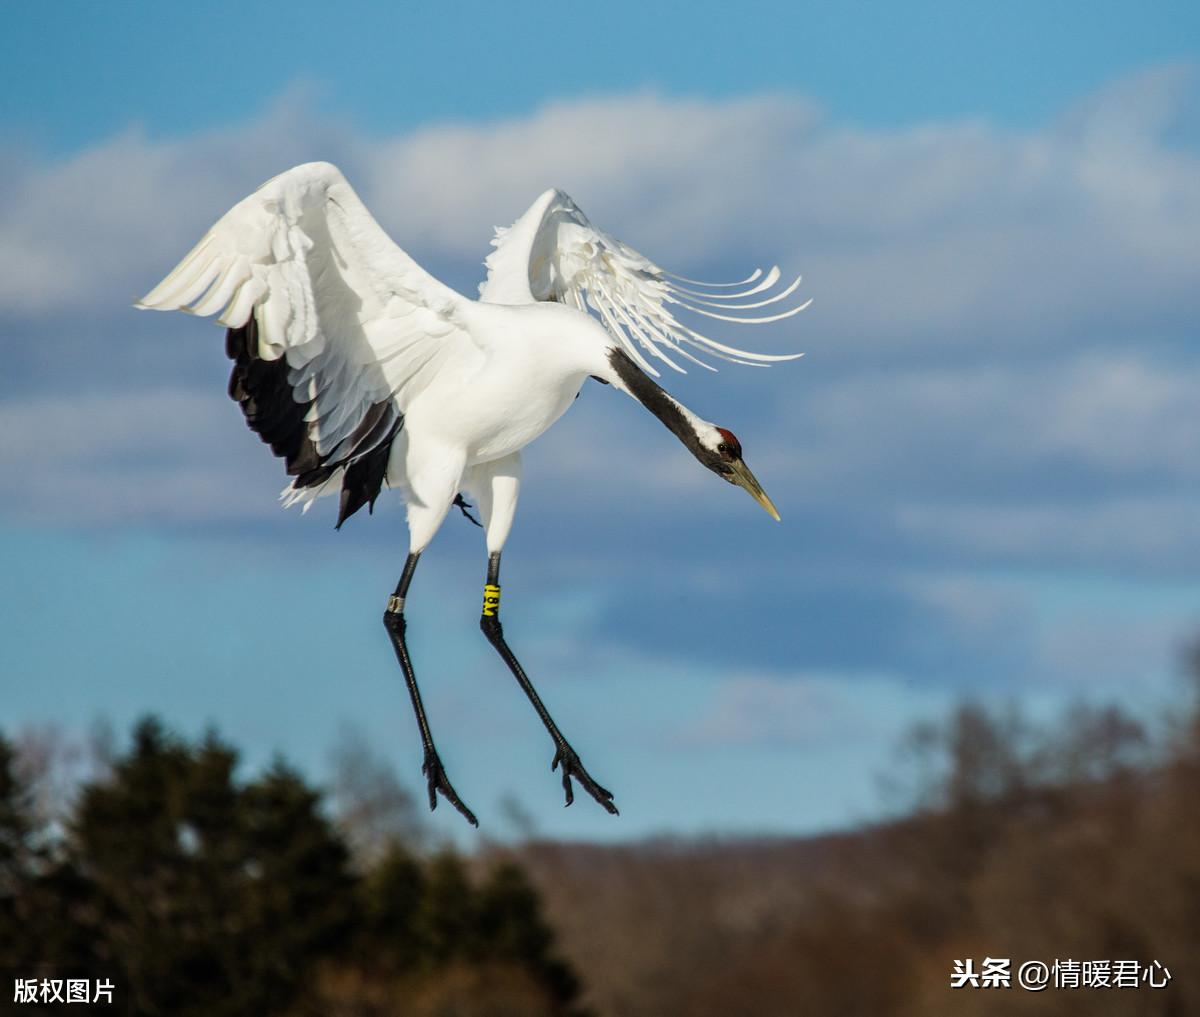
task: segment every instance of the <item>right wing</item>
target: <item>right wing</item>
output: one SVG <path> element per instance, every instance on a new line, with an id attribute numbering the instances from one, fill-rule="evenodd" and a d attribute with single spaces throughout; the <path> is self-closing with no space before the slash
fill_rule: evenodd
<path id="1" fill-rule="evenodd" d="M 769 355 L 735 348 L 710 339 L 677 320 L 670 305 L 713 319 L 740 324 L 764 324 L 788 318 L 806 308 L 811 299 L 774 314 L 758 310 L 789 298 L 800 285 L 800 278 L 770 296 L 763 295 L 781 279 L 777 266 L 764 275 L 760 269 L 737 283 L 705 283 L 670 274 L 623 242 L 594 226 L 567 194 L 554 188 L 544 193 L 510 229 L 498 228 L 492 243 L 495 249 L 485 261 L 489 276 L 479 289 L 481 301 L 514 304 L 553 300 L 593 312 L 622 348 L 645 372 L 658 376 L 648 357 L 683 373 L 672 354 L 711 370 L 692 350 L 731 362 L 756 366 L 794 359 L 802 354 Z"/>
<path id="2" fill-rule="evenodd" d="M 229 328 L 228 350 L 235 363 L 229 392 L 242 406 L 250 426 L 284 458 L 294 482 L 284 495 L 289 503 L 329 492 L 343 479 L 342 520 L 377 494 L 390 443 L 402 424 L 404 410 L 435 374 L 453 370 L 469 376 L 483 361 L 484 352 L 464 322 L 465 299 L 427 273 L 383 232 L 335 166 L 310 162 L 275 177 L 227 212 L 166 278 L 135 306 L 211 316 Z M 367 470 L 366 495 L 347 491 L 345 481 L 355 479 L 361 487 Z"/>

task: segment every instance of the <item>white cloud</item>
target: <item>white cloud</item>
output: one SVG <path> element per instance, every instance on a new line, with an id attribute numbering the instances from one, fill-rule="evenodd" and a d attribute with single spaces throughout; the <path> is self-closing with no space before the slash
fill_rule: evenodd
<path id="1" fill-rule="evenodd" d="M 121 313 L 189 249 L 220 214 L 257 185 L 293 163 L 311 159 L 331 147 L 352 161 L 357 143 L 344 132 L 308 116 L 302 88 L 282 97 L 260 121 L 205 133 L 186 139 L 152 140 L 135 128 L 51 166 L 20 162 L 0 201 L 0 311 L 24 315 L 77 313 L 112 315 Z"/>
<path id="2" fill-rule="evenodd" d="M 0 404 L 0 431 L 6 438 L 0 449 L 0 474 L 6 478 L 5 511 L 10 518 L 41 524 L 70 523 L 97 525 L 116 523 L 203 521 L 210 523 L 259 517 L 278 508 L 266 490 L 283 486 L 259 460 L 270 457 L 240 423 L 236 408 L 218 393 L 208 396 L 181 389 L 86 396 L 39 397 Z"/>
<path id="3" fill-rule="evenodd" d="M 1149 330 L 1177 329 L 1200 308 L 1192 281 L 1200 274 L 1200 251 L 1193 241 L 1200 216 L 1200 161 L 1156 136 L 1189 96 L 1187 69 L 1169 69 L 1122 82 L 1058 125 L 1018 134 L 982 122 L 961 121 L 882 131 L 829 123 L 803 98 L 784 96 L 710 102 L 645 95 L 554 103 L 526 117 L 485 125 L 445 125 L 382 141 L 358 136 L 305 114 L 302 98 L 288 97 L 257 122 L 178 141 L 154 141 L 132 132 L 54 166 L 30 169 L 13 179 L 0 218 L 0 310 L 28 312 L 119 305 L 154 282 L 218 214 L 266 177 L 301 159 L 319 157 L 341 162 L 381 220 L 418 259 L 456 263 L 465 280 L 486 254 L 490 226 L 510 221 L 550 183 L 570 189 L 596 221 L 666 264 L 684 271 L 730 270 L 767 258 L 807 272 L 814 313 L 785 330 L 828 354 L 827 340 L 864 348 L 974 347 L 1003 338 L 1008 350 L 1075 329 L 1074 342 L 1139 321 Z M 1137 144 L 1117 143 L 1130 132 L 1112 125 L 1137 125 Z"/>
<path id="4" fill-rule="evenodd" d="M 897 508 L 897 522 L 902 532 L 942 548 L 945 552 L 1024 565 L 1091 567 L 1156 571 L 1194 570 L 1200 557 L 1200 495 L 1153 495 L 1117 497 L 1096 502 L 1055 503 L 1037 502 L 1013 505 L 977 503 L 903 504 Z"/>
<path id="5" fill-rule="evenodd" d="M 374 196 L 380 216 L 397 225 L 397 235 L 448 254 L 479 260 L 486 253 L 490 226 L 510 223 L 547 186 L 560 186 L 575 196 L 603 225 L 626 230 L 621 235 L 663 257 L 685 258 L 691 263 L 718 255 L 722 244 L 769 240 L 768 255 L 786 253 L 792 244 L 778 232 L 779 195 L 771 195 L 779 169 L 773 156 L 803 142 L 819 121 L 812 105 L 800 98 L 761 98 L 714 103 L 637 95 L 549 104 L 531 117 L 487 126 L 448 126 L 424 130 L 381 144 L 366 170 L 365 190 Z"/>
<path id="6" fill-rule="evenodd" d="M 599 223 L 683 273 L 731 272 L 767 258 L 804 271 L 813 308 L 775 333 L 813 356 L 771 373 L 726 371 L 695 400 L 697 410 L 738 428 L 732 406 L 751 416 L 748 458 L 776 500 L 955 553 L 1030 554 L 1042 547 L 1069 547 L 1128 563 L 1192 538 L 1186 522 L 1200 461 L 1199 368 L 1169 344 L 1200 321 L 1200 159 L 1174 143 L 1178 123 L 1196 114 L 1194 73 L 1174 66 L 1120 81 L 1048 126 L 1016 133 L 976 120 L 877 130 L 830 122 L 803 97 L 775 96 L 723 101 L 669 99 L 651 94 L 563 102 L 499 123 L 445 125 L 378 140 L 312 117 L 299 91 L 255 121 L 182 139 L 150 139 L 134 130 L 50 166 L 15 157 L 0 211 L 0 313 L 22 320 L 21 343 L 48 346 L 129 315 L 128 300 L 154 283 L 220 213 L 261 180 L 294 162 L 321 156 L 341 163 L 384 223 L 417 257 L 469 281 L 477 276 L 492 224 L 509 221 L 548 183 L 567 187 Z M 90 358 L 62 357 L 48 377 L 45 356 L 7 391 L 64 392 L 61 404 L 11 402 L 5 409 L 23 439 L 3 453 L 11 512 L 38 512 L 39 499 L 64 507 L 124 476 L 175 470 L 171 482 L 144 484 L 141 518 L 259 515 L 261 500 L 216 479 L 231 469 L 197 407 L 219 414 L 224 442 L 240 424 L 218 394 L 182 406 L 198 426 L 147 433 L 128 420 L 153 391 L 138 387 L 147 360 L 127 341 Z M 631 488 L 656 512 L 684 502 L 729 515 L 745 507 L 673 445 L 638 440 L 657 426 L 616 396 L 592 393 L 531 455 L 548 479 L 529 478 L 568 504 L 594 478 L 619 477 L 588 496 L 592 514 L 625 505 Z M 282 481 L 264 450 L 252 449 L 243 467 L 266 487 Z M 71 420 L 70 433 L 40 432 L 27 421 Z M 161 327 L 181 334 L 201 326 L 173 315 Z M 173 449 L 132 465 L 157 440 Z M 696 378 L 670 383 L 690 402 Z M 1043 527 L 1070 529 L 1065 543 L 1043 535 Z M 126 509 L 119 493 L 109 514 Z"/>
<path id="7" fill-rule="evenodd" d="M 878 487 L 881 476 L 925 493 L 981 486 L 981 478 L 991 477 L 987 487 L 1018 489 L 1035 476 L 1068 469 L 1119 490 L 1148 477 L 1182 483 L 1200 481 L 1200 366 L 1164 355 L 1116 351 L 1031 360 L 849 372 L 782 411 L 784 429 L 805 434 L 812 451 L 804 473 L 808 478 L 841 479 L 834 497 L 847 495 L 846 485 Z"/>
<path id="8" fill-rule="evenodd" d="M 946 689 L 918 691 L 896 676 L 867 674 L 847 675 L 739 673 L 718 682 L 705 709 L 679 727 L 673 736 L 680 745 L 713 748 L 728 746 L 789 746 L 811 749 L 833 744 L 866 743 L 893 737 L 906 724 L 943 711 L 953 697 Z"/>

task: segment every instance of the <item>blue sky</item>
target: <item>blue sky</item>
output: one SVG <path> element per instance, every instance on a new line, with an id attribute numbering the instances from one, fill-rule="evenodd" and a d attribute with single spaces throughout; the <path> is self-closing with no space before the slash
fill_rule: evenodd
<path id="1" fill-rule="evenodd" d="M 1039 2 L 981 5 L 948 2 L 813 4 L 745 3 L 734 12 L 724 3 L 609 4 L 583 15 L 538 3 L 341 4 L 335 17 L 319 2 L 244 4 L 226 0 L 190 8 L 127 2 L 106 5 L 102 15 L 83 2 L 8 6 L 0 55 L 11 85 L 5 97 L 5 126 L 58 153 L 98 141 L 136 122 L 157 136 L 178 136 L 261 112 L 282 87 L 302 81 L 315 90 L 320 108 L 363 130 L 382 134 L 445 121 L 476 121 L 520 115 L 548 102 L 649 89 L 705 97 L 798 92 L 821 103 L 837 118 L 884 127 L 943 117 L 977 116 L 1012 125 L 1040 122 L 1122 74 L 1193 57 L 1200 17 L 1191 3 Z"/>
<path id="2" fill-rule="evenodd" d="M 7 366 L 0 376 L 0 556 L 0 722 L 9 730 L 54 723 L 79 733 L 99 714 L 121 726 L 148 709 L 190 734 L 214 722 L 258 765 L 279 750 L 321 779 L 339 731 L 353 729 L 415 786 L 420 751 L 378 614 L 405 552 L 402 511 L 391 501 L 334 534 L 329 503 L 304 516 L 275 507 L 282 474 L 225 397 L 220 332 L 207 323 L 128 309 L 227 207 L 267 177 L 306 158 L 337 161 L 399 244 L 459 289 L 473 293 L 492 226 L 512 221 L 546 185 L 564 186 L 597 223 L 683 275 L 734 275 L 765 261 L 803 272 L 812 309 L 766 335 L 718 337 L 808 353 L 799 364 L 666 380 L 699 413 L 733 429 L 786 521 L 777 527 L 739 493 L 714 483 L 637 407 L 595 387 L 528 453 L 521 511 L 505 560 L 506 630 L 564 729 L 624 810 L 615 822 L 585 801 L 564 812 L 538 723 L 475 627 L 484 558 L 475 529 L 451 519 L 420 567 L 411 608 L 414 654 L 451 779 L 496 836 L 502 797 L 514 794 L 550 835 L 619 838 L 662 832 L 807 831 L 859 820 L 878 807 L 874 782 L 908 723 L 939 714 L 964 695 L 1019 701 L 1040 718 L 1079 698 L 1115 698 L 1151 713 L 1170 707 L 1178 652 L 1200 618 L 1200 362 L 1195 353 L 1200 222 L 1198 20 L 1194 4 L 750 5 L 609 6 L 582 16 L 535 5 L 380 6 L 209 5 L 6 5 L 1 14 L 0 336 Z"/>

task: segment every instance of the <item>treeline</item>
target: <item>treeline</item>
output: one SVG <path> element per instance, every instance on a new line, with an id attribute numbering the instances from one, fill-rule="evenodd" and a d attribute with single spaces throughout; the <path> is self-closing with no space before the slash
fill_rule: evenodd
<path id="1" fill-rule="evenodd" d="M 943 721 L 916 729 L 891 777 L 903 817 L 859 831 L 820 838 L 671 842 L 616 848 L 533 843 L 520 854 L 539 887 L 568 958 L 587 958 L 585 1002 L 606 1017 L 692 1017 L 832 1015 L 839 1017 L 990 1017 L 1029 1015 L 1177 1017 L 1200 1014 L 1200 712 L 1185 701 L 1171 724 L 1148 726 L 1118 707 L 1077 707 L 1055 723 L 1037 726 L 1015 711 L 964 705 Z M 1019 963 L 1136 961 L 1168 984 L 1027 990 L 1016 984 Z M 1012 987 L 950 987 L 955 960 L 971 960 L 977 973 L 986 957 L 1011 960 Z"/>
<path id="2" fill-rule="evenodd" d="M 214 736 L 190 745 L 148 721 L 136 729 L 132 747 L 50 805 L 37 797 L 55 784 L 36 774 L 29 745 L 0 741 L 0 970 L 7 974 L 110 977 L 130 1013 L 153 1015 L 277 1015 L 289 1017 L 533 1017 L 589 1013 L 601 1017 L 951 1017 L 1094 1017 L 1189 1017 L 1200 1012 L 1200 708 L 1183 696 L 1172 722 L 1151 726 L 1116 707 L 1078 707 L 1053 723 L 1034 724 L 1017 712 L 969 704 L 912 732 L 891 779 L 895 819 L 858 830 L 819 838 L 658 842 L 616 847 L 536 841 L 466 857 L 425 848 L 404 788 L 361 756 L 342 760 L 331 811 L 298 775 L 280 763 L 251 781 L 237 780 L 235 751 Z M 1172 976 L 1167 984 L 1066 988 L 950 988 L 956 961 L 1023 961 L 1136 962 Z"/>
<path id="3" fill-rule="evenodd" d="M 319 793 L 281 762 L 250 782 L 236 780 L 237 753 L 214 735 L 190 745 L 149 720 L 136 728 L 131 749 L 82 787 L 63 814 L 44 808 L 13 744 L 0 737 L 0 968 L 6 976 L 3 1004 L 13 1002 L 15 978 L 109 980 L 115 988 L 113 1006 L 97 1006 L 95 1012 L 181 1017 L 461 1015 L 565 1015 L 577 1013 L 578 978 L 557 955 L 535 891 L 517 863 L 500 859 L 477 874 L 454 852 L 421 855 L 392 837 L 365 858 L 353 856 L 344 833 L 324 814 Z M 80 1005 L 39 1003 L 30 1013 L 82 1013 Z"/>

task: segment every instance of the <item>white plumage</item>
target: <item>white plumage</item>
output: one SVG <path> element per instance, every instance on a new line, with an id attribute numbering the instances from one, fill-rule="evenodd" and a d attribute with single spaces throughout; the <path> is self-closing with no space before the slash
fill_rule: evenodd
<path id="1" fill-rule="evenodd" d="M 309 506 L 320 494 L 342 492 L 338 524 L 364 504 L 372 505 L 382 482 L 400 489 L 407 504 L 412 567 L 463 490 L 478 499 L 490 557 L 489 581 L 498 580 L 499 555 L 511 527 L 520 485 L 520 451 L 563 414 L 589 376 L 620 388 L 654 412 L 707 468 L 749 491 L 776 519 L 775 509 L 741 459 L 741 449 L 733 435 L 693 414 L 649 380 L 657 362 L 681 371 L 680 360 L 705 366 L 704 355 L 753 366 L 791 359 L 800 354 L 766 355 L 723 345 L 678 322 L 674 306 L 727 323 L 762 323 L 787 318 L 808 305 L 746 317 L 793 295 L 800 280 L 766 297 L 780 278 L 776 267 L 733 284 L 706 284 L 670 275 L 628 246 L 595 228 L 565 193 L 550 189 L 510 228 L 497 230 L 478 301 L 465 298 L 431 276 L 387 237 L 335 166 L 310 162 L 271 179 L 225 214 L 169 275 L 136 306 L 214 316 L 229 329 L 228 350 L 235 363 L 231 389 L 251 425 L 285 461 L 292 478 L 283 501 Z M 440 771 L 405 652 L 401 657 L 422 727 L 431 800 L 438 789 L 473 820 Z M 590 781 L 545 715 L 567 777 Z M 412 569 L 407 567 L 398 594 L 400 619 Z M 509 666 L 526 683 L 513 657 Z"/>

